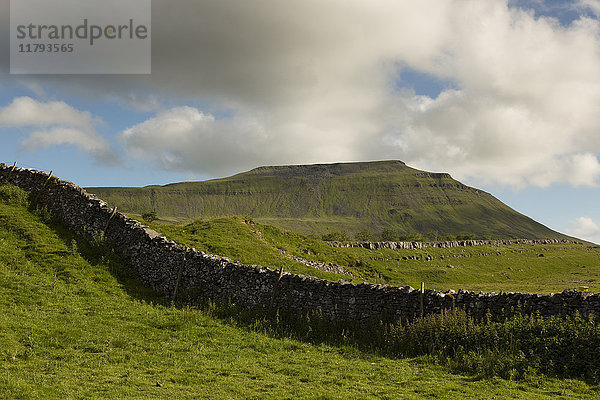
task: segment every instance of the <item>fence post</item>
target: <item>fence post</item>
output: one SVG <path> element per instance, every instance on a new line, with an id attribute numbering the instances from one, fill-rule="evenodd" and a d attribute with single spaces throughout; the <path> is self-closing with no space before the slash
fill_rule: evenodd
<path id="1" fill-rule="evenodd" d="M 31 192 L 33 197 L 31 203 L 37 207 L 39 199 L 42 194 L 42 191 L 45 187 L 52 177 L 53 171 L 50 171 L 50 173 L 48 177 L 37 191 L 38 192 Z"/>
<path id="2" fill-rule="evenodd" d="M 42 187 L 42 188 L 45 187 L 45 186 L 50 180 L 53 176 L 53 171 L 51 170 L 48 176 L 48 177 L 44 183 Z"/>
<path id="3" fill-rule="evenodd" d="M 107 229 L 108 231 L 109 224 L 112 219 L 115 215 L 117 211 L 117 207 L 115 206 L 112 213 L 107 221 L 105 225 L 104 234 L 106 234 Z"/>
<path id="4" fill-rule="evenodd" d="M 10 178 L 11 175 L 14 170 L 15 170 L 17 162 L 15 161 L 13 165 L 8 174 L 8 178 Z"/>
<path id="5" fill-rule="evenodd" d="M 183 255 L 183 259 L 179 267 L 177 275 L 174 289 L 171 300 L 171 305 L 174 305 L 176 298 L 182 275 L 183 270 L 185 265 L 187 249 L 186 248 Z"/>
<path id="6" fill-rule="evenodd" d="M 273 313 L 273 316 L 277 314 L 275 307 L 274 307 L 280 292 L 280 282 L 282 278 L 284 270 L 283 264 L 280 268 L 277 279 L 274 283 L 273 288 L 271 294 L 271 298 L 269 304 L 269 309 L 268 311 Z"/>
<path id="7" fill-rule="evenodd" d="M 424 315 L 424 282 L 421 282 L 420 295 L 420 315 L 422 319 Z"/>

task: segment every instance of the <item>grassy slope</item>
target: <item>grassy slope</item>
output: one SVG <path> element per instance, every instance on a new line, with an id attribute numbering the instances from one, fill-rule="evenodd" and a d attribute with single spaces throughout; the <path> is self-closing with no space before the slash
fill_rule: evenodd
<path id="1" fill-rule="evenodd" d="M 280 249 L 291 249 L 296 255 L 300 255 L 297 246 L 304 241 L 308 243 L 320 243 L 297 234 L 262 225 L 257 225 L 247 218 L 237 217 L 227 217 L 207 220 L 199 220 L 184 226 L 178 225 L 152 225 L 152 227 L 171 239 L 208 253 L 222 255 L 247 264 L 258 264 L 276 269 L 283 268 L 289 272 L 316 276 L 320 278 L 334 280 L 347 277 L 317 270 L 300 263 L 284 257 Z M 319 247 L 326 249 L 322 242 Z M 285 246 L 286 242 L 292 246 Z"/>
<path id="2" fill-rule="evenodd" d="M 198 221 L 184 226 L 154 224 L 154 228 L 170 238 L 201 250 L 226 256 L 245 263 L 260 264 L 277 268 L 283 267 L 288 271 L 333 279 L 339 278 L 281 257 L 280 248 L 291 254 L 315 261 L 330 262 L 347 267 L 358 276 L 357 282 L 364 280 L 372 282 L 418 287 L 422 280 L 428 288 L 445 289 L 466 289 L 493 292 L 501 291 L 560 292 L 565 289 L 587 286 L 593 291 L 600 292 L 600 248 L 581 244 L 482 246 L 448 249 L 427 248 L 420 250 L 370 250 L 359 248 L 333 248 L 323 241 L 258 223 L 248 223 L 248 219 L 239 217 L 227 217 Z M 434 256 L 433 260 L 425 261 L 425 256 Z"/>
<path id="3" fill-rule="evenodd" d="M 434 174 L 413 169 L 398 161 L 279 167 L 263 167 L 227 178 L 201 182 L 191 182 L 142 188 L 89 188 L 88 190 L 126 212 L 140 214 L 156 208 L 161 217 L 188 221 L 201 217 L 247 215 L 261 222 L 303 233 L 338 231 L 342 230 L 352 234 L 366 230 L 378 234 L 385 228 L 392 228 L 404 233 L 428 233 L 435 230 L 442 235 L 474 234 L 478 237 L 503 238 L 511 237 L 530 238 L 552 238 L 564 236 L 514 211 L 489 194 L 463 185 L 446 174 Z"/>
<path id="4" fill-rule="evenodd" d="M 329 399 L 362 398 L 444 398 L 547 399 L 560 397 L 587 398 L 598 396 L 598 389 L 579 381 L 537 378 L 523 383 L 496 379 L 481 379 L 450 373 L 445 369 L 412 359 L 395 360 L 362 353 L 352 348 L 310 344 L 287 338 L 275 338 L 236 326 L 235 322 L 214 319 L 208 311 L 170 307 L 139 286 L 123 269 L 117 261 L 104 259 L 58 226 L 45 224 L 44 219 L 29 212 L 22 192 L 0 188 L 0 392 L 4 398 L 61 398 L 312 398 Z"/>

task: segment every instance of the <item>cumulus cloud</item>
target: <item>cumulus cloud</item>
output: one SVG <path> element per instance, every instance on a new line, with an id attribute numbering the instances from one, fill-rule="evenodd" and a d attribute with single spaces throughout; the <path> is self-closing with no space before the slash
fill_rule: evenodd
<path id="1" fill-rule="evenodd" d="M 227 174 L 264 164 L 266 159 L 272 164 L 284 164 L 308 162 L 351 160 L 356 156 L 353 152 L 356 141 L 343 130 L 335 131 L 335 127 L 331 127 L 328 135 L 319 138 L 320 127 L 292 120 L 288 121 L 266 121 L 258 119 L 251 115 L 236 115 L 219 119 L 194 107 L 184 106 L 161 111 L 151 118 L 122 132 L 120 137 L 126 151 L 135 158 L 156 162 L 163 169 L 195 172 L 200 171 L 215 175 Z"/>
<path id="2" fill-rule="evenodd" d="M 575 7 L 580 9 L 587 10 L 588 10 L 594 14 L 594 15 L 599 16 L 600 14 L 600 1 L 598 0 L 578 0 L 576 3 Z"/>
<path id="3" fill-rule="evenodd" d="M 40 102 L 29 97 L 20 97 L 14 99 L 10 104 L 0 109 L 0 128 L 42 128 L 34 129 L 22 143 L 24 149 L 33 150 L 59 144 L 70 144 L 88 152 L 99 161 L 115 163 L 121 163 L 109 144 L 96 130 L 94 125 L 101 121 L 93 116 L 89 112 L 76 109 L 63 102 L 57 101 Z"/>
<path id="4" fill-rule="evenodd" d="M 121 139 L 126 150 L 135 157 L 156 162 L 161 168 L 173 170 L 202 171 L 213 174 L 232 173 L 248 167 L 248 162 L 257 165 L 264 157 L 266 152 L 273 151 L 274 146 L 272 142 L 277 139 L 265 134 L 260 124 L 248 117 L 217 119 L 212 114 L 206 114 L 196 108 L 185 106 L 161 111 L 155 116 L 122 132 Z M 283 162 L 290 152 L 283 149 L 278 159 L 276 154 L 269 155 Z"/>
<path id="5" fill-rule="evenodd" d="M 35 131 L 30 134 L 23 142 L 23 147 L 29 150 L 35 150 L 41 147 L 48 147 L 52 145 L 65 144 L 71 144 L 91 153 L 100 153 L 108 151 L 109 145 L 98 135 L 92 135 L 81 130 L 63 127 L 57 127 L 52 129 Z"/>
<path id="6" fill-rule="evenodd" d="M 29 97 L 20 97 L 15 99 L 7 106 L 0 109 L 0 127 L 20 127 L 35 126 L 40 127 L 54 125 L 67 125 L 85 129 L 89 129 L 93 127 L 95 121 L 91 114 L 86 111 L 80 111 L 60 101 L 40 102 Z"/>
<path id="7" fill-rule="evenodd" d="M 85 76 L 64 78 L 28 77 L 46 86 L 92 93 L 96 97 L 115 96 L 146 111 L 168 107 L 122 134 L 126 151 L 139 158 L 158 159 L 161 167 L 219 174 L 263 164 L 342 161 L 396 158 L 424 169 L 446 171 L 471 182 L 495 182 L 518 186 L 546 186 L 563 181 L 576 185 L 596 185 L 600 176 L 600 118 L 600 26 L 588 12 L 564 26 L 555 18 L 537 16 L 520 2 L 489 0 L 347 0 L 257 1 L 209 0 L 197 2 L 178 0 L 153 0 L 153 73 L 149 76 Z M 419 96 L 395 82 L 405 67 L 453 84 L 436 97 Z M 171 126 L 180 126 L 180 144 L 160 133 L 159 125 L 170 132 Z M 596 1 L 580 0 L 580 5 L 592 10 Z"/>
<path id="8" fill-rule="evenodd" d="M 600 225 L 599 225 L 589 217 L 579 217 L 571 224 L 571 228 L 567 230 L 567 233 L 571 235 L 579 238 L 597 243 L 600 243 Z"/>
<path id="9" fill-rule="evenodd" d="M 584 18 L 568 27 L 562 27 L 551 19 L 537 18 L 527 12 L 509 9 L 500 2 L 482 1 L 467 7 L 468 11 L 461 16 L 446 49 L 450 55 L 437 66 L 439 75 L 449 72 L 458 83 L 459 90 L 447 90 L 434 99 L 421 99 L 406 95 L 399 109 L 406 114 L 404 129 L 396 137 L 396 143 L 419 165 L 454 171 L 456 175 L 520 186 L 530 185 L 545 186 L 559 182 L 568 182 L 575 185 L 595 185 L 600 175 L 600 165 L 596 156 L 600 151 L 598 136 L 600 123 L 594 116 L 600 104 L 600 45 L 597 21 Z"/>

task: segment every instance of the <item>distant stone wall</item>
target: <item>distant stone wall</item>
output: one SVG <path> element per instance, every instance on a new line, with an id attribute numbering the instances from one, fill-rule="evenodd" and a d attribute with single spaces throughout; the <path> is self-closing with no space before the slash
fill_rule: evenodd
<path id="1" fill-rule="evenodd" d="M 168 240 L 149 228 L 109 207 L 106 203 L 69 182 L 62 181 L 43 172 L 11 167 L 0 163 L 0 183 L 10 183 L 31 192 L 35 201 L 45 206 L 61 219 L 67 228 L 91 242 L 102 235 L 137 274 L 143 284 L 164 296 L 190 300 L 210 298 L 216 301 L 229 301 L 244 307 L 263 306 L 277 308 L 283 312 L 306 314 L 317 309 L 329 320 L 340 322 L 359 321 L 376 318 L 389 322 L 410 319 L 420 314 L 420 291 L 407 287 L 329 281 L 312 277 L 285 273 L 254 265 L 243 265 L 218 256 L 206 254 Z M 520 305 L 523 312 L 539 312 L 546 315 L 565 315 L 578 311 L 583 314 L 600 314 L 600 295 L 578 292 L 564 292 L 560 294 L 544 295 L 514 293 L 484 294 L 462 291 L 457 293 L 426 290 L 423 294 L 423 314 L 437 313 L 452 307 L 462 308 L 474 315 L 481 316 L 489 309 L 493 314 Z"/>
<path id="2" fill-rule="evenodd" d="M 429 247 L 434 248 L 448 248 L 467 247 L 489 245 L 495 245 L 536 244 L 556 244 L 560 243 L 583 244 L 580 242 L 564 239 L 545 239 L 541 240 L 519 239 L 507 239 L 505 240 L 462 240 L 435 242 L 408 242 L 404 241 L 398 242 L 391 241 L 381 242 L 328 242 L 333 247 L 355 247 L 373 250 L 384 249 L 408 249 L 412 250 L 421 249 Z"/>
<path id="3" fill-rule="evenodd" d="M 353 277 L 355 275 L 350 271 L 344 267 L 331 263 L 327 263 L 315 261 L 308 260 L 288 253 L 281 249 L 279 250 L 285 257 L 305 265 L 322 271 Z"/>

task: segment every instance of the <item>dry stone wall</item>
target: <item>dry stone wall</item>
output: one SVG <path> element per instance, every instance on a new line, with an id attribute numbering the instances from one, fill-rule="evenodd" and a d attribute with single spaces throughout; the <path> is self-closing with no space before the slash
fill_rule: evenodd
<path id="1" fill-rule="evenodd" d="M 415 250 L 429 247 L 436 248 L 448 248 L 467 247 L 489 245 L 496 245 L 535 244 L 582 243 L 580 242 L 564 239 L 509 239 L 505 240 L 463 240 L 432 242 L 408 242 L 404 241 L 400 242 L 389 241 L 383 242 L 328 242 L 333 247 L 353 247 L 364 248 L 372 250 L 385 249 L 406 249 Z"/>
<path id="2" fill-rule="evenodd" d="M 35 200 L 53 212 L 67 228 L 91 242 L 102 236 L 137 274 L 142 283 L 164 296 L 190 300 L 209 298 L 216 301 L 230 301 L 242 307 L 260 306 L 277 308 L 282 312 L 305 314 L 317 310 L 327 319 L 341 323 L 375 318 L 390 322 L 409 319 L 420 314 L 421 292 L 408 287 L 397 287 L 364 283 L 334 282 L 307 276 L 284 273 L 255 265 L 244 265 L 225 258 L 188 248 L 169 240 L 134 220 L 118 212 L 104 202 L 70 182 L 62 181 L 43 172 L 0 165 L 0 183 L 10 183 L 30 192 Z M 600 299 L 598 294 L 575 292 L 546 295 L 515 293 L 484 294 L 462 291 L 457 293 L 426 290 L 423 294 L 423 314 L 437 313 L 452 307 L 462 308 L 477 316 L 483 315 L 488 309 L 494 314 L 519 305 L 524 312 L 538 312 L 548 315 L 565 315 L 578 311 L 583 314 L 600 314 Z"/>

